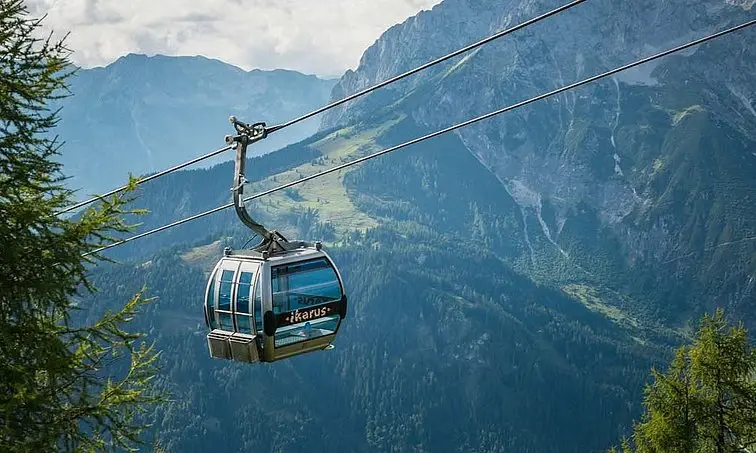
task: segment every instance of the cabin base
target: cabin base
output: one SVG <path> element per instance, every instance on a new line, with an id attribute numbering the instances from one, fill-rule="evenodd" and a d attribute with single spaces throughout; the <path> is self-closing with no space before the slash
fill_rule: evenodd
<path id="1" fill-rule="evenodd" d="M 227 331 L 215 329 L 207 334 L 207 339 L 209 351 L 212 358 L 228 360 L 249 363 L 255 363 L 260 361 L 255 335 Z"/>

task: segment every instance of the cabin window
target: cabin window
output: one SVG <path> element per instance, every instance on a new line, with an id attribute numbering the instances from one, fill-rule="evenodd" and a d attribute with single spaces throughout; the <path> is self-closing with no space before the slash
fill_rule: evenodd
<path id="1" fill-rule="evenodd" d="M 342 296 L 340 284 L 334 269 L 324 257 L 314 260 L 278 266 L 271 269 L 272 287 L 272 300 L 275 313 L 292 312 L 299 310 L 304 310 L 331 302 L 340 300 Z M 336 331 L 341 317 L 337 314 L 333 314 L 328 316 L 307 320 L 291 325 L 280 327 L 276 330 L 275 341 L 275 347 L 281 347 L 332 334 Z"/>
<path id="2" fill-rule="evenodd" d="M 340 320 L 339 315 L 332 315 L 325 317 L 289 326 L 278 328 L 275 335 L 275 347 L 281 347 L 291 345 L 302 341 L 309 340 L 332 334 L 336 331 Z"/>
<path id="3" fill-rule="evenodd" d="M 272 300 L 275 313 L 287 312 L 312 307 L 341 299 L 341 288 L 336 273 L 325 257 L 313 260 L 274 267 L 271 269 L 272 287 Z"/>
<path id="4" fill-rule="evenodd" d="M 252 288 L 252 283 L 253 273 L 249 272 L 241 272 L 239 280 L 236 311 L 238 313 L 236 317 L 238 328 L 240 332 L 248 333 L 252 333 L 250 322 L 250 309 L 249 305 Z"/>
<path id="5" fill-rule="evenodd" d="M 210 328 L 215 329 L 217 325 L 215 318 L 214 308 L 215 300 L 215 274 L 213 274 L 211 278 L 210 283 L 206 297 L 207 314 Z"/>
<path id="6" fill-rule="evenodd" d="M 233 331 L 233 321 L 231 315 L 231 297 L 233 284 L 234 270 L 223 270 L 221 276 L 218 304 L 219 317 L 220 321 L 220 329 L 227 330 Z"/>
<path id="7" fill-rule="evenodd" d="M 256 332 L 261 335 L 263 326 L 262 319 L 262 288 L 260 274 L 262 273 L 258 271 L 255 284 L 255 292 L 253 304 L 254 310 Z"/>

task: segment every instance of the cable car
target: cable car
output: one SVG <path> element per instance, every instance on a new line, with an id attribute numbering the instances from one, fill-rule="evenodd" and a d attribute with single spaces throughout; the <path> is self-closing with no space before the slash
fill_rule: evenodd
<path id="1" fill-rule="evenodd" d="M 244 124 L 231 117 L 239 135 L 226 137 L 227 143 L 235 143 L 236 156 L 233 192 L 234 207 L 241 221 L 263 238 L 258 245 L 248 250 L 233 250 L 227 247 L 210 275 L 205 292 L 204 315 L 208 329 L 207 342 L 211 357 L 250 363 L 275 361 L 314 351 L 331 349 L 341 323 L 346 315 L 347 299 L 339 270 L 319 242 L 289 241 L 276 231 L 269 231 L 253 220 L 246 210 L 243 199 L 244 170 L 247 144 L 265 137 L 264 123 Z"/>

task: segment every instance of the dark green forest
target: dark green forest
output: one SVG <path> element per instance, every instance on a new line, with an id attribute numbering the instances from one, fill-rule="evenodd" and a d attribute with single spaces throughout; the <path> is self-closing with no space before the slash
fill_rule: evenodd
<path id="1" fill-rule="evenodd" d="M 208 357 L 200 305 L 207 275 L 225 246 L 240 248 L 251 236 L 228 211 L 116 248 L 111 253 L 121 264 L 92 269 L 95 283 L 101 289 L 96 298 L 83 301 L 84 306 L 108 306 L 145 286 L 157 300 L 135 325 L 147 330 L 162 351 L 160 387 L 178 396 L 149 415 L 159 440 L 168 451 L 201 451 L 219 446 L 232 450 L 301 451 L 304 445 L 315 451 L 602 451 L 628 433 L 642 410 L 642 392 L 652 366 L 662 367 L 672 358 L 672 347 L 687 339 L 685 331 L 667 327 L 654 315 L 665 308 L 644 305 L 611 288 L 612 281 L 600 278 L 586 279 L 575 266 L 562 262 L 543 236 L 523 237 L 523 214 L 495 177 L 470 154 L 454 136 L 445 136 L 352 169 L 338 179 L 309 183 L 269 201 L 250 202 L 252 212 L 291 237 L 325 240 L 344 275 L 350 300 L 350 313 L 333 350 L 262 367 L 217 362 Z M 207 170 L 182 172 L 142 186 L 134 206 L 150 210 L 149 214 L 132 218 L 148 229 L 227 202 L 233 167 L 228 162 Z M 334 163 L 326 143 L 335 135 L 360 144 L 360 132 L 328 131 L 276 153 L 248 160 L 248 176 L 254 189 L 284 181 L 287 170 L 304 166 L 323 168 Z M 377 220 L 379 225 L 362 231 L 331 220 L 328 201 L 321 208 L 310 206 L 311 192 L 342 183 L 352 208 Z M 356 153 L 395 144 L 424 132 L 409 120 L 387 116 L 390 125 L 373 145 L 358 145 Z M 575 223 L 564 230 L 590 234 L 590 216 L 584 225 Z M 542 267 L 532 268 L 533 248 Z M 542 265 L 554 259 L 550 274 Z"/>
<path id="2" fill-rule="evenodd" d="M 304 445 L 315 451 L 484 451 L 513 449 L 519 451 L 600 451 L 626 432 L 632 419 L 640 413 L 640 394 L 651 366 L 668 360 L 673 338 L 669 332 L 619 326 L 557 288 L 538 284 L 506 264 L 523 251 L 504 236 L 518 232 L 521 219 L 494 178 L 451 138 L 441 139 L 350 171 L 344 181 L 356 206 L 382 220 L 382 225 L 364 232 L 334 233 L 331 223 L 309 209 L 266 216 L 291 236 L 325 240 L 343 274 L 351 305 L 335 349 L 271 365 L 245 366 L 214 361 L 208 357 L 201 306 L 207 276 L 225 246 L 240 247 L 250 236 L 229 212 L 114 250 L 122 263 L 93 269 L 93 282 L 101 290 L 81 306 L 94 307 L 115 303 L 146 285 L 148 295 L 158 298 L 134 325 L 148 332 L 162 351 L 160 386 L 174 395 L 174 401 L 151 414 L 160 443 L 170 451 L 202 451 L 220 446 L 232 450 L 301 451 Z M 196 212 L 223 202 L 232 168 L 224 164 L 209 170 L 175 175 L 171 181 L 145 185 L 135 205 L 181 217 L 170 200 L 172 194 L 198 194 L 181 208 Z M 318 159 L 305 142 L 272 155 L 250 159 L 248 178 L 259 179 L 283 170 L 282 155 L 294 164 Z M 217 187 L 216 193 L 178 185 L 182 179 L 204 188 Z M 407 123 L 399 123 L 393 133 L 402 134 Z M 154 210 L 146 219 L 158 226 Z M 453 177 L 463 171 L 469 178 Z"/>
<path id="3" fill-rule="evenodd" d="M 628 334 L 619 334 L 614 324 L 558 292 L 529 282 L 489 255 L 458 248 L 439 237 L 411 235 L 412 244 L 390 232 L 372 232 L 331 253 L 342 270 L 351 299 L 350 312 L 333 350 L 263 366 L 243 366 L 210 360 L 204 338 L 206 329 L 198 312 L 208 261 L 222 250 L 219 245 L 205 250 L 211 257 L 186 257 L 177 252 L 161 251 L 148 264 L 116 266 L 98 274 L 94 282 L 105 289 L 97 295 L 97 301 L 120 300 L 146 284 L 157 299 L 135 326 L 149 332 L 163 352 L 160 381 L 177 399 L 153 413 L 160 440 L 172 451 L 201 451 L 220 447 L 232 450 L 301 451 L 304 446 L 315 451 L 458 451 L 484 451 L 513 448 L 522 451 L 584 451 L 587 444 L 598 450 L 615 439 L 639 409 L 628 401 L 636 400 L 653 360 L 665 358 L 665 350 L 646 346 Z M 532 432 L 534 426 L 550 427 Z"/>

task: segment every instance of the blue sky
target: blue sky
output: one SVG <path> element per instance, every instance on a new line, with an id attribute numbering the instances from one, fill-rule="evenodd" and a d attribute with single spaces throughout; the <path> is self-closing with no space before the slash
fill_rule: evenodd
<path id="1" fill-rule="evenodd" d="M 58 33 L 71 32 L 67 42 L 74 51 L 72 60 L 80 66 L 89 67 L 105 65 L 128 53 L 179 55 L 201 55 L 222 60 L 245 69 L 263 69 L 284 68 L 326 76 L 339 76 L 348 68 L 355 68 L 363 51 L 377 39 L 383 31 L 424 9 L 429 9 L 441 0 L 94 0 L 26 0 L 29 10 L 34 16 L 49 13 L 44 25 Z"/>

